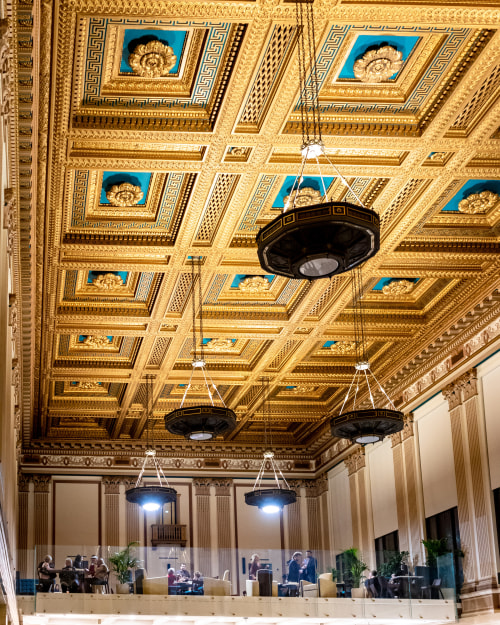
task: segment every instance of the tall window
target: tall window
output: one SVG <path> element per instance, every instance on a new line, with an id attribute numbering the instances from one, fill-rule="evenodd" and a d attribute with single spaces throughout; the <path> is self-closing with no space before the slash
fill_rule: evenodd
<path id="1" fill-rule="evenodd" d="M 448 547 L 452 550 L 457 592 L 459 592 L 463 581 L 462 559 L 459 555 L 461 548 L 460 535 L 458 517 L 458 508 L 455 507 L 427 518 L 426 519 L 426 533 L 428 539 L 440 539 L 446 537 L 448 540 Z"/>
<path id="2" fill-rule="evenodd" d="M 383 536 L 379 537 L 375 539 L 375 545 L 377 569 L 379 569 L 381 564 L 387 560 L 387 557 L 384 557 L 384 552 L 390 552 L 390 554 L 386 553 L 386 556 L 390 557 L 393 553 L 399 551 L 399 546 L 398 529 Z"/>
<path id="3" fill-rule="evenodd" d="M 170 503 L 164 504 L 163 508 L 161 512 L 161 516 L 160 523 L 163 525 L 172 525 L 177 524 L 177 511 L 176 502 L 168 502 Z"/>

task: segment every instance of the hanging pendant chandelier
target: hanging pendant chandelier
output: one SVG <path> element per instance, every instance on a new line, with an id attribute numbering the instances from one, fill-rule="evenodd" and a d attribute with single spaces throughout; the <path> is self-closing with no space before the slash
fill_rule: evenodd
<path id="1" fill-rule="evenodd" d="M 184 392 L 180 407 L 174 410 L 165 416 L 165 427 L 172 434 L 182 436 L 188 439 L 198 441 L 206 441 L 216 437 L 229 434 L 236 426 L 236 415 L 231 409 L 227 408 L 221 396 L 208 371 L 204 355 L 203 328 L 203 313 L 201 279 L 201 257 L 192 257 L 191 262 L 191 296 L 192 308 L 193 356 L 191 376 Z M 209 403 L 195 406 L 184 406 L 189 391 L 196 371 L 201 375 L 203 384 L 207 391 Z M 196 306 L 195 285 L 198 281 L 199 324 L 200 346 L 198 351 L 196 324 Z M 215 405 L 214 398 L 219 400 L 221 405 Z M 197 269 L 195 274 L 195 265 Z"/>
<path id="2" fill-rule="evenodd" d="M 330 422 L 332 435 L 341 438 L 348 439 L 352 442 L 364 445 L 381 441 L 384 437 L 402 430 L 403 426 L 403 413 L 397 410 L 386 392 L 371 370 L 369 362 L 367 358 L 362 300 L 363 290 L 361 268 L 357 268 L 352 275 L 353 308 L 356 354 L 355 372 L 342 405 L 339 415 L 332 418 Z"/>
<path id="3" fill-rule="evenodd" d="M 296 17 L 298 37 L 299 83 L 300 94 L 299 105 L 301 116 L 302 144 L 301 148 L 302 160 L 301 167 L 290 192 L 282 214 L 263 227 L 256 236 L 260 266 L 267 272 L 291 278 L 315 280 L 325 278 L 351 270 L 376 254 L 380 245 L 380 221 L 377 214 L 363 205 L 362 201 L 327 155 L 322 141 L 319 99 L 319 81 L 316 61 L 313 0 L 296 0 Z M 333 200 L 329 197 L 320 166 L 320 157 L 327 161 L 359 204 Z M 321 183 L 321 191 L 315 193 L 303 184 L 305 168 L 309 161 L 316 164 Z"/>
<path id="4" fill-rule="evenodd" d="M 263 460 L 252 491 L 245 493 L 245 503 L 248 505 L 256 506 L 266 513 L 277 513 L 285 506 L 296 502 L 296 492 L 290 488 L 281 470 L 274 460 L 274 453 L 271 449 L 266 449 Z M 270 420 L 269 399 L 269 379 L 262 379 L 264 429 L 264 437 L 265 447 L 267 448 L 267 432 Z M 274 479 L 274 485 L 270 488 L 262 488 L 262 482 L 266 469 L 266 465 L 268 465 L 268 469 Z M 270 434 L 270 445 L 272 448 L 271 432 Z"/>
<path id="5" fill-rule="evenodd" d="M 147 447 L 143 464 L 136 483 L 134 487 L 126 491 L 126 501 L 140 505 L 145 511 L 154 511 L 160 509 L 164 504 L 177 501 L 177 493 L 174 489 L 170 487 L 158 460 L 154 446 L 153 429 L 152 425 L 153 399 L 152 387 L 153 383 L 153 376 L 149 375 L 146 378 L 146 404 L 147 422 L 146 426 L 147 438 Z M 146 486 L 141 486 L 141 481 L 148 464 L 151 464 L 155 471 L 158 482 L 158 484 Z"/>

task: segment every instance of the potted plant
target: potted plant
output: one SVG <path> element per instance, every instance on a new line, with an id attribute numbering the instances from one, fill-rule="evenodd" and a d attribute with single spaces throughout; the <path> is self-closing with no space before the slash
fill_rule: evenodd
<path id="1" fill-rule="evenodd" d="M 407 562 L 409 557 L 409 551 L 390 551 L 384 550 L 383 555 L 384 562 L 378 567 L 379 574 L 386 578 L 390 578 L 392 574 L 396 575 L 401 574 L 401 568 L 402 564 Z"/>
<path id="2" fill-rule="evenodd" d="M 109 555 L 108 560 L 111 566 L 112 572 L 116 575 L 117 581 L 116 590 L 117 594 L 128 594 L 130 590 L 131 571 L 136 568 L 141 561 L 131 553 L 133 548 L 140 544 L 137 542 L 133 541 L 128 544 L 126 548 L 113 554 Z"/>
<path id="3" fill-rule="evenodd" d="M 342 555 L 343 555 L 348 580 L 351 585 L 351 597 L 363 597 L 363 590 L 360 586 L 362 578 L 364 578 L 363 573 L 368 567 L 359 557 L 358 549 L 353 547 L 344 551 Z"/>

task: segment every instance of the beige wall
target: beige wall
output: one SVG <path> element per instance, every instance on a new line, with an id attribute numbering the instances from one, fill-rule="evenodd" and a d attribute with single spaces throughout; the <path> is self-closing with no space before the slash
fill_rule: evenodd
<path id="1" fill-rule="evenodd" d="M 500 488 L 500 353 L 495 355 L 483 363 L 478 368 L 478 375 L 484 403 L 484 412 L 487 440 L 488 455 L 491 484 L 492 489 Z"/>
<path id="2" fill-rule="evenodd" d="M 352 525 L 348 470 L 342 462 L 329 472 L 329 486 L 328 495 L 330 522 L 330 542 L 332 551 L 337 554 L 344 550 L 353 546 Z"/>
<path id="3" fill-rule="evenodd" d="M 447 403 L 443 396 L 439 394 L 415 410 L 414 417 L 418 433 L 418 442 L 420 450 L 421 471 L 424 501 L 425 517 L 434 515 L 457 505 L 457 497 L 450 421 Z"/>
<path id="4" fill-rule="evenodd" d="M 367 450 L 367 459 L 369 468 L 370 488 L 372 503 L 373 527 L 374 537 L 376 538 L 398 529 L 395 482 L 393 456 L 390 437 L 382 443 L 378 443 Z"/>

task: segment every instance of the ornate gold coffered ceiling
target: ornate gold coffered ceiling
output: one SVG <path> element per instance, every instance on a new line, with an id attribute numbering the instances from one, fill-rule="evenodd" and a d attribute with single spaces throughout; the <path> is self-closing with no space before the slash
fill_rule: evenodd
<path id="1" fill-rule="evenodd" d="M 338 407 L 350 380 L 354 360 L 349 275 L 310 283 L 264 274 L 259 265 L 254 240 L 259 228 L 278 215 L 298 171 L 300 130 L 294 2 L 279 0 L 158 2 L 114 1 L 105 7 L 94 0 L 15 1 L 12 26 L 18 195 L 21 222 L 33 217 L 21 240 L 20 267 L 24 302 L 32 317 L 22 329 L 33 338 L 23 346 L 24 451 L 110 444 L 125 455 L 137 448 L 144 433 L 144 381 L 147 374 L 155 376 L 155 436 L 167 454 L 186 453 L 187 444 L 164 431 L 163 415 L 179 405 L 189 375 L 192 347 L 189 257 L 202 256 L 207 365 L 226 403 L 238 415 L 238 426 L 221 448 L 232 454 L 261 449 L 263 429 L 261 376 L 270 377 L 272 430 L 276 447 L 306 459 L 326 448 L 327 412 Z M 497 2 L 430 1 L 314 0 L 323 136 L 328 154 L 366 204 L 381 216 L 381 251 L 365 265 L 368 353 L 377 376 L 400 392 L 402 370 L 498 288 L 500 201 L 499 115 L 500 111 L 500 9 Z M 333 199 L 356 201 L 325 163 L 323 167 Z M 312 167 L 305 168 L 306 186 L 318 190 L 318 179 Z M 202 398 L 201 380 L 189 391 L 188 402 Z"/>

